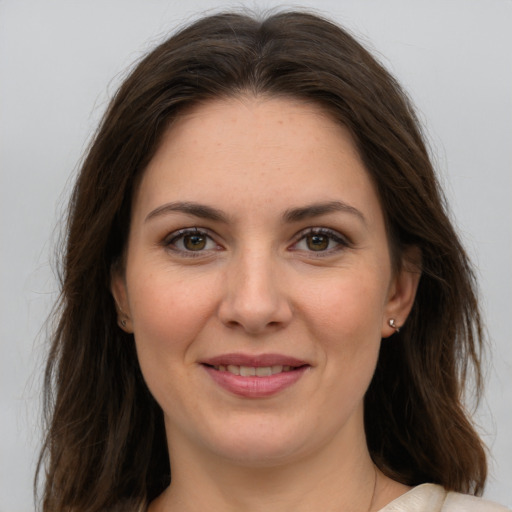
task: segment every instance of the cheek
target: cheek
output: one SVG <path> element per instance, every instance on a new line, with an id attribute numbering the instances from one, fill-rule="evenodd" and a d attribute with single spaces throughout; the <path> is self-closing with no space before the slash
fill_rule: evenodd
<path id="1" fill-rule="evenodd" d="M 319 307 L 314 314 L 317 330 L 317 338 L 321 340 L 325 357 L 326 382 L 328 389 L 326 399 L 334 408 L 338 407 L 341 415 L 345 411 L 353 409 L 360 404 L 373 376 L 377 362 L 380 349 L 384 294 L 380 281 L 370 278 L 341 279 L 321 295 L 323 307 Z"/>
<path id="2" fill-rule="evenodd" d="M 352 343 L 358 346 L 364 345 L 367 341 L 372 342 L 376 339 L 380 340 L 380 335 L 386 295 L 387 290 L 385 281 L 382 276 L 370 273 L 346 272 L 340 271 L 340 276 L 321 283 L 313 283 L 308 292 L 309 314 L 312 323 L 318 328 L 332 335 L 327 337 L 334 343 Z"/>
<path id="3" fill-rule="evenodd" d="M 215 302 L 212 283 L 208 283 L 203 279 L 196 279 L 184 278 L 172 272 L 159 272 L 156 276 L 151 274 L 141 275 L 132 280 L 133 285 L 129 291 L 130 295 L 133 299 L 130 305 L 132 315 L 135 338 L 140 358 L 151 355 L 157 360 L 167 355 L 176 356 L 186 351 L 210 317 L 215 308 Z"/>
<path id="4" fill-rule="evenodd" d="M 361 400 L 372 378 L 378 358 L 381 341 L 381 334 L 383 311 L 387 289 L 385 280 L 373 273 L 348 272 L 344 275 L 340 271 L 340 277 L 328 281 L 320 288 L 314 288 L 309 313 L 309 324 L 312 336 L 319 341 L 326 374 L 326 385 L 330 391 L 326 394 L 326 401 L 334 401 L 333 407 L 343 402 L 350 411 Z"/>

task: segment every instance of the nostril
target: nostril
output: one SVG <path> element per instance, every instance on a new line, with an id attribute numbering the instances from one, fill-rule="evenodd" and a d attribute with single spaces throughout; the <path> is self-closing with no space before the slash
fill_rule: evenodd
<path id="1" fill-rule="evenodd" d="M 284 327 L 288 324 L 292 316 L 290 304 L 286 296 L 277 289 L 275 280 L 271 281 L 268 276 L 258 276 L 253 274 L 245 279 L 240 279 L 240 275 L 231 285 L 227 284 L 226 294 L 219 303 L 218 316 L 222 323 L 231 329 L 240 328 L 253 334 L 266 332 Z"/>

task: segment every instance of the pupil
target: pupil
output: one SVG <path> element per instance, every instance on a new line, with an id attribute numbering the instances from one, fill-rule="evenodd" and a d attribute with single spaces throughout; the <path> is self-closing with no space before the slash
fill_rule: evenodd
<path id="1" fill-rule="evenodd" d="M 316 235 L 309 235 L 307 240 L 309 249 L 311 249 L 315 251 L 324 250 L 328 247 L 329 241 L 328 237 L 324 235 L 314 234 Z"/>
<path id="2" fill-rule="evenodd" d="M 204 236 L 200 235 L 187 235 L 184 240 L 184 243 L 187 249 L 192 250 L 200 250 L 204 248 L 206 244 L 206 240 Z"/>

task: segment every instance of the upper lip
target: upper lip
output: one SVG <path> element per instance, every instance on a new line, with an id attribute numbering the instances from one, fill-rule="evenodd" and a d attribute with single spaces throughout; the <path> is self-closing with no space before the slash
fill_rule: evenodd
<path id="1" fill-rule="evenodd" d="M 231 365 L 253 367 L 264 367 L 281 365 L 284 366 L 299 367 L 309 364 L 305 361 L 287 355 L 271 353 L 266 354 L 254 355 L 238 353 L 229 353 L 212 357 L 201 361 L 201 363 L 212 366 L 227 365 Z"/>

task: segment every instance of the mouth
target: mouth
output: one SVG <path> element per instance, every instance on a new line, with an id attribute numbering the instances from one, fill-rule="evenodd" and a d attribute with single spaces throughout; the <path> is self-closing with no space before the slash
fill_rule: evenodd
<path id="1" fill-rule="evenodd" d="M 305 361 L 290 356 L 279 354 L 268 354 L 252 355 L 237 353 L 230 353 L 217 356 L 202 361 L 202 364 L 220 372 L 228 372 L 234 375 L 245 377 L 268 377 L 274 375 L 293 371 L 310 365 Z"/>
<path id="2" fill-rule="evenodd" d="M 234 375 L 245 377 L 267 377 L 285 372 L 288 372 L 296 370 L 301 367 L 296 367 L 288 365 L 257 366 L 247 366 L 230 364 L 228 365 L 213 365 L 212 368 L 221 372 L 228 372 Z"/>
<path id="3" fill-rule="evenodd" d="M 202 365 L 215 383 L 225 390 L 235 395 L 247 398 L 260 398 L 272 396 L 292 386 L 302 378 L 311 365 L 301 360 L 287 356 L 275 354 L 267 354 L 256 356 L 237 354 L 226 354 L 201 362 Z"/>

